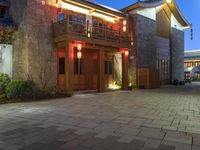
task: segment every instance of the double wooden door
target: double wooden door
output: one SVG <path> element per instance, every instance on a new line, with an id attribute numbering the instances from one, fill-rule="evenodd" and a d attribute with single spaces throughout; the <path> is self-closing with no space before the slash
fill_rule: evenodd
<path id="1" fill-rule="evenodd" d="M 85 49 L 83 51 L 83 55 L 81 60 L 77 60 L 75 57 L 75 61 L 78 62 L 74 64 L 74 70 L 81 69 L 78 71 L 74 72 L 74 86 L 75 90 L 96 90 L 97 88 L 98 70 L 98 64 L 97 55 L 97 51 L 93 50 L 89 50 Z"/>

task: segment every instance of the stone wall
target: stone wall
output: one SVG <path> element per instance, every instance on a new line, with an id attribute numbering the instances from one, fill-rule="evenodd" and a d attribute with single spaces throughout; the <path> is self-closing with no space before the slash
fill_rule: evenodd
<path id="1" fill-rule="evenodd" d="M 11 2 L 10 13 L 14 21 L 18 27 L 18 29 L 16 33 L 15 31 L 14 38 L 15 39 L 13 42 L 13 78 L 16 79 L 25 79 L 25 74 L 29 71 L 27 70 L 28 66 L 28 46 L 27 41 L 26 24 L 27 12 L 26 14 L 27 6 L 27 0 L 11 0 Z"/>
<path id="2" fill-rule="evenodd" d="M 155 21 L 145 17 L 137 14 L 137 15 L 134 16 L 134 20 L 136 24 L 135 30 L 136 38 L 137 39 L 136 42 L 137 67 L 140 68 L 145 68 L 156 69 L 157 58 L 156 39 L 157 26 Z"/>
<path id="3" fill-rule="evenodd" d="M 174 28 L 172 28 L 171 35 L 171 55 L 172 71 L 172 83 L 175 80 L 183 81 L 184 79 L 184 32 L 176 29 Z"/>
<path id="4" fill-rule="evenodd" d="M 39 86 L 43 86 L 47 83 L 48 87 L 56 86 L 57 84 L 56 71 L 57 73 L 56 66 L 56 54 L 53 43 L 52 28 L 52 22 L 56 20 L 57 13 L 57 9 L 49 4 L 47 0 L 45 5 L 42 5 L 42 0 L 11 0 L 11 13 L 14 20 L 18 26 L 18 30 L 15 35 L 15 40 L 13 44 L 14 48 L 14 61 L 13 68 L 14 76 L 13 74 L 14 79 L 25 79 L 30 78 L 34 80 Z"/>

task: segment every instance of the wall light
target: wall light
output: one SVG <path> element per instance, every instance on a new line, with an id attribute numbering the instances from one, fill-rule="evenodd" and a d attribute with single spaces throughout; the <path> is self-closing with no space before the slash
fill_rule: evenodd
<path id="1" fill-rule="evenodd" d="M 77 53 L 77 58 L 80 59 L 82 58 L 82 53 L 83 52 L 79 51 Z"/>
<path id="2" fill-rule="evenodd" d="M 125 56 L 128 56 L 129 55 L 129 51 L 127 51 L 129 50 L 125 51 Z"/>
<path id="3" fill-rule="evenodd" d="M 125 26 L 123 26 L 123 32 L 126 32 L 127 31 L 127 27 Z"/>
<path id="4" fill-rule="evenodd" d="M 77 48 L 79 52 L 80 51 L 82 50 L 82 44 L 78 43 L 80 44 L 77 44 Z"/>
<path id="5" fill-rule="evenodd" d="M 126 26 L 127 25 L 127 21 L 125 19 L 123 22 L 123 26 Z"/>
<path id="6" fill-rule="evenodd" d="M 167 3 L 171 3 L 173 1 L 171 0 L 166 0 Z"/>

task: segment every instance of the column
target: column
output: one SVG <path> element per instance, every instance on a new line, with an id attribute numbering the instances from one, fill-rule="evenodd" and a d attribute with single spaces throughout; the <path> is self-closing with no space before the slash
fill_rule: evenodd
<path id="1" fill-rule="evenodd" d="M 65 64 L 66 70 L 65 77 L 66 81 L 65 79 L 66 85 L 65 83 L 66 91 L 71 95 L 73 95 L 74 88 L 73 87 L 74 81 L 73 83 L 74 74 L 73 70 L 74 54 L 74 47 L 72 42 L 67 41 L 66 46 L 66 62 L 65 60 L 66 66 Z"/>
<path id="2" fill-rule="evenodd" d="M 104 93 L 104 50 L 99 50 L 98 53 L 98 92 L 102 93 L 103 91 Z"/>
<path id="3" fill-rule="evenodd" d="M 124 90 L 128 90 L 128 83 L 129 85 L 128 80 L 128 55 L 127 57 L 123 51 L 122 56 L 122 89 Z"/>

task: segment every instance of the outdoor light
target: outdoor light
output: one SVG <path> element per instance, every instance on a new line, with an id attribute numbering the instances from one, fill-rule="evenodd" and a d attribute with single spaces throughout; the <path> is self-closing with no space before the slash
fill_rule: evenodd
<path id="1" fill-rule="evenodd" d="M 173 1 L 171 0 L 165 0 L 168 2 L 166 3 L 171 3 Z"/>
<path id="2" fill-rule="evenodd" d="M 46 4 L 45 0 L 42 0 L 42 5 L 45 5 Z"/>
<path id="3" fill-rule="evenodd" d="M 125 51 L 125 56 L 128 56 L 129 55 L 129 51 Z"/>
<path id="4" fill-rule="evenodd" d="M 77 54 L 77 58 L 80 59 L 82 58 L 82 52 L 78 51 Z"/>
<path id="5" fill-rule="evenodd" d="M 127 25 L 127 21 L 125 19 L 123 22 L 123 26 L 126 26 Z"/>
<path id="6" fill-rule="evenodd" d="M 127 27 L 125 26 L 123 26 L 123 32 L 126 32 L 127 31 Z"/>
<path id="7" fill-rule="evenodd" d="M 91 36 L 91 34 L 89 32 L 88 35 L 89 39 Z"/>
<path id="8" fill-rule="evenodd" d="M 82 50 L 82 44 L 78 43 L 80 44 L 77 44 L 77 48 L 79 52 L 80 51 Z"/>

